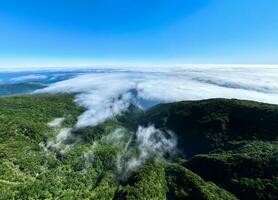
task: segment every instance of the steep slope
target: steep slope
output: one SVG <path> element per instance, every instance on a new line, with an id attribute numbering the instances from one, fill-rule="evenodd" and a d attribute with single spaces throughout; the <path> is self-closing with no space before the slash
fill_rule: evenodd
<path id="1" fill-rule="evenodd" d="M 259 140 L 268 141 L 277 140 L 278 136 L 278 106 L 250 101 L 222 99 L 212 99 L 208 100 L 179 102 L 167 104 L 158 105 L 148 110 L 142 122 L 143 124 L 153 123 L 159 128 L 166 128 L 172 130 L 178 135 L 179 147 L 188 157 L 200 153 L 204 153 L 225 146 L 228 141 L 239 140 Z"/>
<path id="2" fill-rule="evenodd" d="M 224 150 L 216 152 L 197 155 L 190 159 L 186 165 L 190 169 L 198 174 L 206 180 L 212 181 L 222 186 L 242 199 L 278 199 L 278 141 L 269 142 L 257 141 L 243 141 L 241 142 L 230 143 L 228 148 Z"/>
<path id="3" fill-rule="evenodd" d="M 181 156 L 185 156 L 190 159 L 182 164 L 199 175 L 207 181 L 212 181 L 231 192 L 241 199 L 278 199 L 278 193 L 278 110 L 278 106 L 250 101 L 219 99 L 212 99 L 211 100 L 180 102 L 168 104 L 161 104 L 149 110 L 143 120 L 143 123 L 154 123 L 158 128 L 174 130 L 177 135 L 179 144 L 177 145 L 181 151 Z"/>

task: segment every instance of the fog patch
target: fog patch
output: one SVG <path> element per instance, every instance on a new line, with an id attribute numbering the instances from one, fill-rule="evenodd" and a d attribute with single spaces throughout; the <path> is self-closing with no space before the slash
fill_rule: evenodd
<path id="1" fill-rule="evenodd" d="M 139 126 L 138 129 L 135 133 L 122 128 L 119 128 L 113 131 L 99 140 L 94 142 L 91 147 L 91 150 L 83 154 L 86 161 L 86 167 L 89 167 L 93 165 L 95 161 L 97 153 L 99 147 L 107 145 L 113 149 L 116 154 L 115 156 L 115 160 L 112 161 L 117 173 L 120 180 L 126 180 L 131 172 L 134 171 L 151 159 L 154 161 L 163 159 L 164 160 L 171 157 L 175 155 L 176 149 L 177 141 L 176 137 L 174 133 L 170 131 L 162 131 L 156 128 L 152 125 L 146 127 Z"/>
<path id="2" fill-rule="evenodd" d="M 131 170 L 135 170 L 136 169 L 146 162 L 149 158 L 162 158 L 166 156 L 170 156 L 174 154 L 176 149 L 177 141 L 177 139 L 174 133 L 170 131 L 162 131 L 158 129 L 156 129 L 152 124 L 151 126 L 145 127 L 139 126 L 137 131 L 135 135 L 138 146 L 139 153 L 138 154 L 127 161 L 126 166 L 125 173 L 126 173 Z"/>
<path id="3" fill-rule="evenodd" d="M 111 132 L 107 135 L 103 136 L 101 139 L 94 141 L 91 147 L 90 151 L 84 153 L 85 162 L 85 166 L 87 167 L 91 167 L 95 162 L 95 158 L 97 153 L 99 149 L 97 148 L 105 147 L 112 148 L 114 153 L 116 154 L 115 158 L 117 159 L 111 161 L 113 165 L 117 166 L 118 169 L 119 162 L 121 158 L 125 151 L 128 147 L 127 147 L 130 142 L 132 136 L 131 132 L 123 128 L 116 128 L 115 130 Z"/>
<path id="4" fill-rule="evenodd" d="M 55 118 L 55 119 L 49 122 L 48 121 L 48 126 L 53 128 L 58 127 L 60 127 L 65 120 L 65 118 Z"/>
<path id="5" fill-rule="evenodd" d="M 62 125 L 65 120 L 65 118 L 61 118 L 56 118 L 46 124 L 53 129 L 52 130 L 54 133 L 53 137 L 52 137 L 43 143 L 40 143 L 40 146 L 42 146 L 46 152 L 54 151 L 55 152 L 59 154 L 63 154 L 79 141 L 79 138 L 77 137 L 72 135 L 72 132 L 73 128 L 70 128 L 62 127 Z M 70 140 L 70 142 L 66 142 L 69 140 Z"/>
<path id="6" fill-rule="evenodd" d="M 65 141 L 71 137 L 71 128 L 62 128 L 58 130 L 58 134 L 53 138 L 48 141 L 47 140 L 46 147 L 48 149 L 52 149 L 61 153 L 65 153 L 65 151 L 73 145 L 70 145 L 64 144 Z"/>

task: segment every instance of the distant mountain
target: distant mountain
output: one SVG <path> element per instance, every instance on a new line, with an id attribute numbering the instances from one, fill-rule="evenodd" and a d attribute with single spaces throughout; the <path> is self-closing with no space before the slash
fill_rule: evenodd
<path id="1" fill-rule="evenodd" d="M 16 95 L 20 94 L 24 94 L 32 92 L 35 90 L 43 88 L 47 86 L 48 85 L 40 83 L 32 82 L 26 82 L 28 83 L 24 83 L 8 84 L 0 84 L 0 96 Z"/>

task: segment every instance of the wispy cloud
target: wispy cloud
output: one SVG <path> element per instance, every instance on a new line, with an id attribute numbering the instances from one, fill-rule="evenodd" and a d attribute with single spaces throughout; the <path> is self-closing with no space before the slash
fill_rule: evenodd
<path id="1" fill-rule="evenodd" d="M 121 128 L 116 129 L 93 143 L 90 151 L 84 153 L 84 157 L 86 162 L 86 166 L 90 166 L 95 160 L 95 155 L 99 145 L 108 145 L 113 148 L 117 154 L 113 164 L 115 165 L 117 172 L 120 176 L 119 178 L 125 180 L 128 176 L 130 171 L 135 170 L 141 166 L 149 159 L 164 159 L 168 156 L 172 156 L 175 154 L 177 141 L 176 136 L 170 131 L 163 131 L 156 129 L 153 125 L 149 125 L 151 126 L 145 127 L 139 126 L 136 132 L 134 133 Z"/>
<path id="2" fill-rule="evenodd" d="M 138 144 L 138 148 L 139 152 L 137 156 L 129 159 L 126 164 L 124 173 L 137 168 L 142 165 L 145 161 L 151 157 L 163 157 L 167 154 L 174 154 L 177 142 L 176 137 L 171 131 L 163 132 L 160 130 L 151 125 L 152 126 L 145 127 L 139 126 L 137 131 L 136 134 L 136 140 Z"/>
<path id="3" fill-rule="evenodd" d="M 65 118 L 55 118 L 55 119 L 49 122 L 48 125 L 50 127 L 60 127 L 63 122 L 64 122 Z"/>
<path id="4" fill-rule="evenodd" d="M 11 81 L 17 82 L 32 81 L 33 81 L 45 79 L 48 77 L 45 75 L 36 74 L 32 74 L 30 75 L 16 77 L 11 79 Z"/>

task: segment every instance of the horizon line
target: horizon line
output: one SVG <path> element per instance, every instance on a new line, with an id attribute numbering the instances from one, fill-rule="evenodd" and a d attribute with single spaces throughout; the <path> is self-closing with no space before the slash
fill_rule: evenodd
<path id="1" fill-rule="evenodd" d="M 2 67 L 0 64 L 0 71 L 2 72 L 17 71 L 30 71 L 35 70 L 33 71 L 48 70 L 61 70 L 65 71 L 69 70 L 94 69 L 132 69 L 135 67 L 141 67 L 145 69 L 152 69 L 158 67 L 165 69 L 178 68 L 195 67 L 193 68 L 212 67 L 210 68 L 217 67 L 260 67 L 269 68 L 278 67 L 278 64 L 251 64 L 225 63 L 221 64 L 217 63 L 218 64 L 208 63 L 207 64 L 201 63 L 199 64 L 195 63 L 177 64 L 173 63 L 173 64 L 169 63 L 161 64 L 149 63 L 151 64 L 145 63 L 147 64 L 137 63 L 139 64 L 133 63 L 114 63 L 116 64 L 106 63 L 108 64 L 102 63 L 104 64 L 80 65 L 63 65 L 57 66 L 59 65 L 41 66 L 34 66 L 26 67 L 26 65 L 9 67 Z"/>

